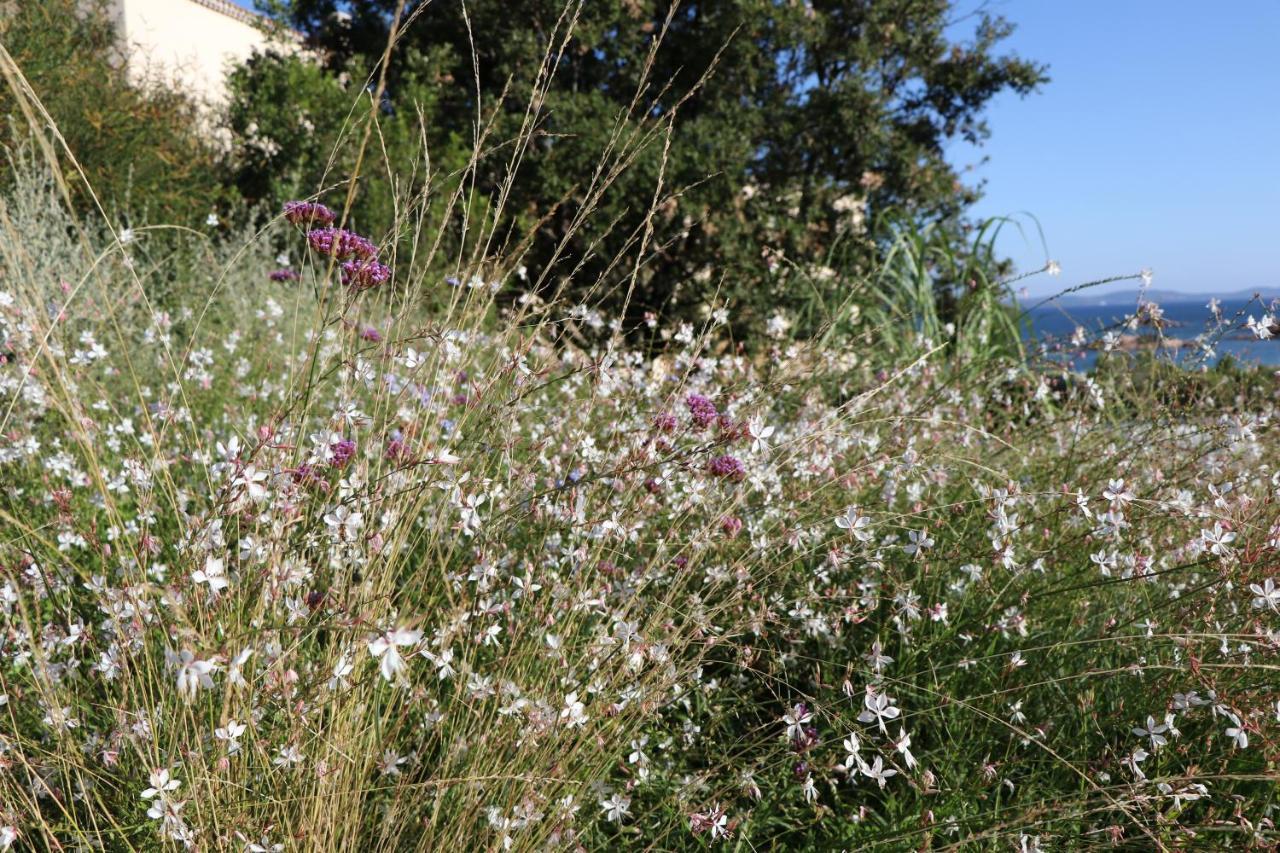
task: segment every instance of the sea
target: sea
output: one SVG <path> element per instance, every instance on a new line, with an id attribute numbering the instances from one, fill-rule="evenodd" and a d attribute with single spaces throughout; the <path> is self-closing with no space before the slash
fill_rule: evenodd
<path id="1" fill-rule="evenodd" d="M 1222 299 L 1219 308 L 1222 323 L 1217 322 L 1206 297 L 1158 302 L 1165 319 L 1164 337 L 1189 341 L 1202 333 L 1212 331 L 1211 354 L 1198 347 L 1160 349 L 1156 355 L 1195 370 L 1211 366 L 1226 356 L 1245 364 L 1265 366 L 1280 365 L 1280 338 L 1260 340 L 1244 325 L 1248 315 L 1261 319 L 1268 309 L 1257 300 Z M 1135 301 L 1124 302 L 1047 304 L 1032 308 L 1026 313 L 1029 324 L 1023 333 L 1028 343 L 1042 345 L 1045 357 L 1062 362 L 1071 370 L 1086 372 L 1094 365 L 1098 352 L 1097 348 L 1072 346 L 1071 339 L 1077 328 L 1082 326 L 1090 342 L 1098 342 L 1107 330 L 1127 335 L 1151 336 L 1150 329 L 1130 329 L 1123 326 L 1125 318 L 1135 312 Z"/>

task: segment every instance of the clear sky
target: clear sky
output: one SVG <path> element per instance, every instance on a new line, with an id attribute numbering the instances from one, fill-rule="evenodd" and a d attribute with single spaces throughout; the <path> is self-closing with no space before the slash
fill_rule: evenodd
<path id="1" fill-rule="evenodd" d="M 1046 293 L 1097 278 L 1152 269 L 1156 289 L 1195 292 L 1280 291 L 1280 0 L 1233 0 L 1220 4 L 1175 0 L 987 0 L 984 6 L 1018 25 L 1006 48 L 1049 65 L 1051 82 L 1038 94 L 1022 99 L 1012 95 L 999 97 L 988 114 L 993 136 L 981 150 L 958 145 L 951 151 L 954 163 L 974 166 L 965 178 L 986 181 L 987 196 L 974 212 L 981 216 L 1033 213 L 1044 230 L 1049 255 L 1063 267 L 1060 279 L 1041 277 L 1028 283 L 1032 293 Z M 1032 226 L 1026 242 L 1010 228 L 1000 247 L 1024 269 L 1042 266 L 1045 255 Z M 979 0 L 957 0 L 960 12 L 975 9 Z"/>
<path id="2" fill-rule="evenodd" d="M 953 161 L 972 164 L 982 154 L 990 159 L 969 174 L 987 181 L 987 195 L 975 211 L 983 217 L 1029 211 L 1043 226 L 1050 256 L 1062 265 L 1061 279 L 1034 279 L 1032 293 L 1043 293 L 1097 278 L 1152 268 L 1156 289 L 1209 293 L 1255 289 L 1280 292 L 1280 13 L 1280 0 L 1235 0 L 1219 4 L 1174 0 L 993 0 L 986 5 L 1019 26 L 1006 44 L 1024 57 L 1047 63 L 1052 80 L 1038 95 L 1000 97 L 989 114 L 992 136 L 979 154 L 957 147 Z M 1026 269 L 1041 266 L 1045 254 L 1033 232 L 1030 246 L 1012 231 L 1001 246 Z"/>

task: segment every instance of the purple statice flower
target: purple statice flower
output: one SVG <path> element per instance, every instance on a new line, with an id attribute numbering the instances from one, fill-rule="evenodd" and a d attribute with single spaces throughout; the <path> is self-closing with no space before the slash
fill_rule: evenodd
<path id="1" fill-rule="evenodd" d="M 366 326 L 361 331 L 360 336 L 363 340 L 374 343 L 382 342 L 383 338 L 379 331 L 374 326 Z"/>
<path id="2" fill-rule="evenodd" d="M 718 412 L 714 404 L 705 396 L 698 394 L 692 394 L 685 400 L 694 424 L 700 429 L 706 427 L 718 418 Z"/>
<path id="3" fill-rule="evenodd" d="M 372 259 L 363 259 L 344 262 L 341 269 L 343 283 L 357 290 L 364 290 L 378 286 L 387 282 L 391 275 L 391 268 Z"/>
<path id="4" fill-rule="evenodd" d="M 668 412 L 664 412 L 657 415 L 654 420 L 654 426 L 659 432 L 669 433 L 675 430 L 678 424 L 676 417 Z"/>
<path id="5" fill-rule="evenodd" d="M 283 268 L 274 271 L 269 274 L 269 279 L 274 282 L 283 282 L 296 281 L 300 279 L 299 273 L 291 269 Z"/>
<path id="6" fill-rule="evenodd" d="M 378 248 L 368 239 L 343 229 L 322 228 L 310 230 L 307 234 L 307 240 L 312 249 L 321 254 L 331 256 L 341 260 L 354 257 L 369 260 L 376 258 Z"/>
<path id="7" fill-rule="evenodd" d="M 319 203 L 300 201 L 291 201 L 285 203 L 283 210 L 286 220 L 295 225 L 310 225 L 329 226 L 335 221 L 336 217 L 333 211 Z"/>
<path id="8" fill-rule="evenodd" d="M 350 439 L 343 439 L 336 442 L 330 446 L 331 464 L 337 468 L 341 468 L 345 466 L 355 454 L 356 450 L 356 445 L 354 441 Z"/>
<path id="9" fill-rule="evenodd" d="M 730 455 L 722 455 L 714 458 L 708 463 L 708 471 L 715 476 L 725 478 L 737 480 L 745 477 L 745 467 L 741 461 Z"/>

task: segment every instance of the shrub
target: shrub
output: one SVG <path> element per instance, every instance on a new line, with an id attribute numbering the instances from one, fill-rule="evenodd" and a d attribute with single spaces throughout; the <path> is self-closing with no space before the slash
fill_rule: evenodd
<path id="1" fill-rule="evenodd" d="M 67 144 L 60 169 L 80 211 L 94 210 L 90 187 L 112 217 L 129 213 L 137 220 L 193 225 L 226 199 L 219 171 L 219 156 L 208 135 L 214 123 L 183 93 L 154 81 L 142 88 L 130 81 L 124 69 L 123 48 L 109 19 L 106 0 L 25 0 L 7 7 L 0 3 L 0 40 Z M 20 143 L 35 125 L 46 133 L 47 125 L 15 92 L 16 79 L 8 79 L 9 85 L 0 86 L 0 113 L 11 122 L 9 129 Z M 0 185 L 7 184 L 15 172 L 8 169 Z"/>
<path id="2" fill-rule="evenodd" d="M 953 220 L 977 194 L 962 185 L 942 154 L 946 140 L 984 138 L 983 108 L 1000 91 L 1031 92 L 1045 79 L 1042 67 L 996 51 L 1012 28 L 999 17 L 981 15 L 970 41 L 953 41 L 947 2 L 729 3 L 672 4 L 650 1 L 568 4 L 494 2 L 409 4 L 394 50 L 387 56 L 385 100 L 378 127 L 391 163 L 398 164 L 402 194 L 414 185 L 399 140 L 424 138 L 442 154 L 446 175 L 459 139 L 469 148 L 480 126 L 491 127 L 470 190 L 493 197 L 504 187 L 495 249 L 507 255 L 519 238 L 531 290 L 545 299 L 558 292 L 624 315 L 625 325 L 643 337 L 646 314 L 702 322 L 716 305 L 729 301 L 735 329 L 759 333 L 779 309 L 791 313 L 799 333 L 811 333 L 830 319 L 821 307 L 842 304 L 851 285 L 872 271 L 880 247 L 864 230 L 867 218 L 896 207 L 916 223 Z M 337 79 L 377 87 L 397 1 L 368 0 L 351 7 L 328 0 L 293 0 L 286 11 L 324 53 L 329 73 L 255 60 L 239 78 L 236 127 L 266 129 L 276 151 L 271 160 L 244 158 L 241 184 L 267 184 L 283 175 L 313 193 L 334 173 L 324 155 L 349 127 L 347 111 L 335 108 Z M 305 119 L 323 145 L 301 142 L 298 116 L 281 115 L 280 86 L 301 76 Z M 372 189 L 361 195 L 354 216 L 371 227 L 386 228 L 389 193 Z M 527 138 L 524 150 L 513 153 L 505 142 Z M 509 168 L 517 153 L 522 167 L 512 181 Z"/>
<path id="3" fill-rule="evenodd" d="M 879 329 L 862 355 L 778 337 L 767 360 L 715 354 L 724 325 L 676 327 L 666 356 L 579 346 L 558 327 L 587 313 L 501 306 L 493 287 L 448 286 L 398 265 L 394 282 L 366 288 L 344 284 L 335 257 L 307 250 L 316 209 L 290 209 L 298 225 L 223 248 L 193 243 L 181 268 L 204 273 L 173 293 L 173 312 L 154 309 L 145 288 L 145 242 L 84 244 L 58 209 L 51 182 L 31 177 L 3 204 L 0 249 L 0 466 L 5 537 L 0 544 L 0 843 L 38 846 L 336 848 L 767 847 L 1071 846 L 1084 837 L 1166 848 L 1203 836 L 1274 845 L 1275 559 L 1273 401 L 1239 413 L 1117 409 L 1109 387 L 1068 386 L 1041 394 L 1046 380 L 996 353 L 960 361 L 880 347 Z M 305 259 L 280 278 L 267 244 L 279 238 Z M 44 258 L 73 273 L 59 286 Z"/>

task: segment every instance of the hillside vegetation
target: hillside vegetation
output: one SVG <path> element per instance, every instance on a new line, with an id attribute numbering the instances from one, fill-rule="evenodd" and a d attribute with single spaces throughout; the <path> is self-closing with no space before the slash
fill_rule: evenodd
<path id="1" fill-rule="evenodd" d="M 493 151 L 483 123 L 442 175 L 407 195 L 359 176 L 380 154 L 381 97 L 358 97 L 336 185 L 202 226 L 143 224 L 82 203 L 74 189 L 92 182 L 40 123 L 11 147 L 0 223 L 0 849 L 315 851 L 621 849 L 1274 849 L 1280 605 L 1280 475 L 1273 378 L 1251 370 L 1184 371 L 1156 360 L 1105 360 L 1093 375 L 1070 374 L 1026 349 L 991 223 L 958 231 L 916 219 L 887 219 L 868 232 L 874 251 L 828 280 L 823 257 L 773 257 L 797 290 L 816 275 L 831 291 L 768 303 L 744 338 L 732 294 L 705 287 L 697 311 L 633 311 L 650 262 L 667 249 L 655 225 L 670 190 L 659 169 L 629 240 L 591 243 L 587 225 L 561 236 L 591 246 L 592 263 L 542 276 L 537 241 L 506 214 L 536 120 L 500 145 L 510 167 L 482 192 Z M 677 130 L 640 112 L 617 126 L 662 146 Z M 364 229 L 360 194 L 377 191 L 393 215 L 385 231 Z M 600 155 L 599 193 L 630 160 L 621 144 Z M 17 85 L 12 96 L 39 115 L 39 94 Z M 1150 305 L 1131 324 L 1154 324 Z"/>

